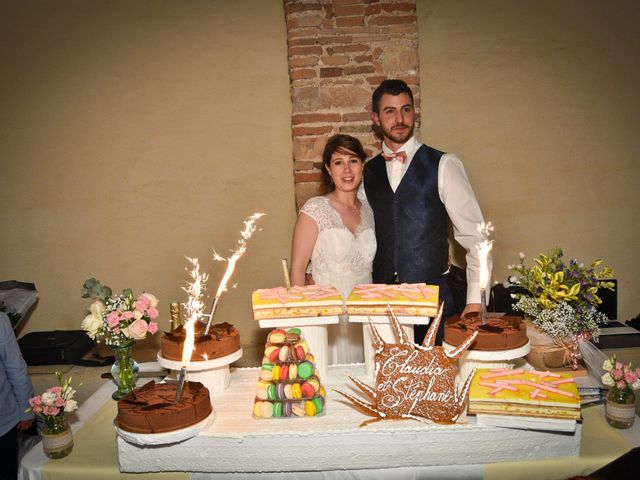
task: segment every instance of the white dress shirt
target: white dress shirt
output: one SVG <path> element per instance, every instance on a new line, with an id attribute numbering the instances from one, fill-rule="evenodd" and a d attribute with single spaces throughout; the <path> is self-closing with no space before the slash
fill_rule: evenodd
<path id="1" fill-rule="evenodd" d="M 439 196 L 445 207 L 454 228 L 454 239 L 466 249 L 467 303 L 480 303 L 480 264 L 478 246 L 486 237 L 480 230 L 479 226 L 485 221 L 462 163 L 458 157 L 452 154 L 444 154 L 440 159 L 438 171 L 438 188 Z M 408 141 L 397 150 L 406 152 L 407 160 L 405 164 L 396 159 L 385 162 L 388 177 L 392 190 L 396 191 L 414 156 L 421 145 L 413 135 Z M 383 143 L 383 153 L 387 155 L 394 152 Z M 487 278 L 491 278 L 491 263 L 489 260 L 489 274 Z M 490 285 L 486 285 L 488 302 Z"/>

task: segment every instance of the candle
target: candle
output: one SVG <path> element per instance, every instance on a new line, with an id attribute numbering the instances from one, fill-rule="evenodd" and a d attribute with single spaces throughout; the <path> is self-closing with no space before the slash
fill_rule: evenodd
<path id="1" fill-rule="evenodd" d="M 291 288 L 291 284 L 289 274 L 288 268 L 287 261 L 286 259 L 282 259 L 282 264 L 283 272 L 285 283 L 286 288 L 289 289 Z"/>
<path id="2" fill-rule="evenodd" d="M 489 256 L 493 243 L 488 237 L 493 230 L 493 226 L 489 223 L 482 223 L 479 227 L 479 232 L 486 238 L 478 245 L 480 265 L 479 283 L 480 285 L 480 299 L 481 307 L 480 315 L 483 326 L 487 323 L 487 313 L 486 288 L 489 282 Z"/>

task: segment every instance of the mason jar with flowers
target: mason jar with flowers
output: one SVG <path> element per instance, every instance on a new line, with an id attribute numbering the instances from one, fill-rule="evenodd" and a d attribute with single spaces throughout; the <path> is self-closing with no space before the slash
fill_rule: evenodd
<path id="1" fill-rule="evenodd" d="M 97 341 L 102 340 L 114 350 L 115 361 L 111 370 L 112 375 L 119 389 L 111 396 L 116 401 L 134 389 L 139 367 L 130 354 L 136 340 L 143 340 L 147 334 L 155 334 L 158 330 L 158 323 L 155 321 L 159 315 L 157 298 L 151 293 L 143 293 L 135 297 L 130 289 L 123 289 L 122 294 L 114 295 L 109 287 L 103 285 L 94 277 L 84 282 L 81 292 L 82 297 L 96 299 L 89 307 L 90 312 L 82 322 L 82 327 L 90 337 Z"/>
<path id="2" fill-rule="evenodd" d="M 596 308 L 603 302 L 597 294 L 600 288 L 614 290 L 614 283 L 607 280 L 612 278 L 614 270 L 602 264 L 602 260 L 595 260 L 588 266 L 573 259 L 565 262 L 563 252 L 560 248 L 554 248 L 550 253 L 540 255 L 534 259 L 534 265 L 529 268 L 524 265 L 525 255 L 521 253 L 518 265 L 509 265 L 510 269 L 519 275 L 515 282 L 525 290 L 514 295 L 517 300 L 513 308 L 523 313 L 528 320 L 528 335 L 532 345 L 528 360 L 538 368 L 559 367 L 566 364 L 577 370 L 580 357 L 579 343 L 584 340 L 598 340 L 600 329 L 599 324 L 608 322 L 608 318 Z"/>
<path id="3" fill-rule="evenodd" d="M 71 453 L 73 446 L 73 439 L 67 415 L 77 409 L 77 403 L 73 398 L 76 392 L 71 385 L 71 378 L 65 379 L 62 372 L 57 371 L 55 374 L 58 384 L 52 387 L 47 388 L 43 394 L 30 397 L 27 412 L 31 411 L 42 421 L 43 427 L 40 432 L 42 439 L 44 452 L 49 458 L 56 459 L 62 458 Z"/>
<path id="4" fill-rule="evenodd" d="M 614 355 L 606 360 L 603 365 L 605 372 L 601 379 L 603 384 L 609 387 L 605 400 L 605 416 L 609 424 L 617 428 L 628 428 L 632 426 L 635 419 L 635 395 L 633 391 L 640 389 L 640 367 L 634 368 L 632 364 L 624 364 L 618 361 Z"/>

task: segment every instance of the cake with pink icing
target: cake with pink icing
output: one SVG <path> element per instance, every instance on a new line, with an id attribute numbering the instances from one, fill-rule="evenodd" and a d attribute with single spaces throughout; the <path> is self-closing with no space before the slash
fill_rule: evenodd
<path id="1" fill-rule="evenodd" d="M 252 294 L 252 306 L 254 319 L 258 320 L 286 318 L 330 316 L 343 314 L 343 300 L 338 291 L 333 286 L 310 285 L 308 286 L 295 286 L 290 288 L 280 287 L 256 290 Z"/>
<path id="2" fill-rule="evenodd" d="M 437 315 L 439 287 L 420 283 L 410 284 L 404 283 L 402 284 L 361 284 L 354 287 L 346 301 L 346 310 L 349 315 L 388 315 L 389 305 L 397 316 L 423 316 L 428 317 Z"/>

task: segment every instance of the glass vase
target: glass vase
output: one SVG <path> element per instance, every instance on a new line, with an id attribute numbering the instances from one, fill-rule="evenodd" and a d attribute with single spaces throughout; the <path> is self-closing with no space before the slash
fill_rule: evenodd
<path id="1" fill-rule="evenodd" d="M 635 418 L 635 395 L 632 390 L 627 391 L 613 388 L 608 391 L 605 400 L 605 416 L 608 423 L 613 427 L 623 429 L 629 428 L 633 425 Z"/>
<path id="2" fill-rule="evenodd" d="M 40 434 L 42 438 L 43 449 L 46 456 L 52 459 L 59 459 L 65 457 L 70 454 L 73 448 L 73 438 L 71 429 L 64 415 L 46 418 L 45 425 Z"/>
<path id="3" fill-rule="evenodd" d="M 121 345 L 110 345 L 114 352 L 115 361 L 111 369 L 111 373 L 118 388 L 112 395 L 113 400 L 118 400 L 133 391 L 138 375 L 139 367 L 137 363 L 131 356 L 131 351 L 136 341 L 132 341 Z"/>

